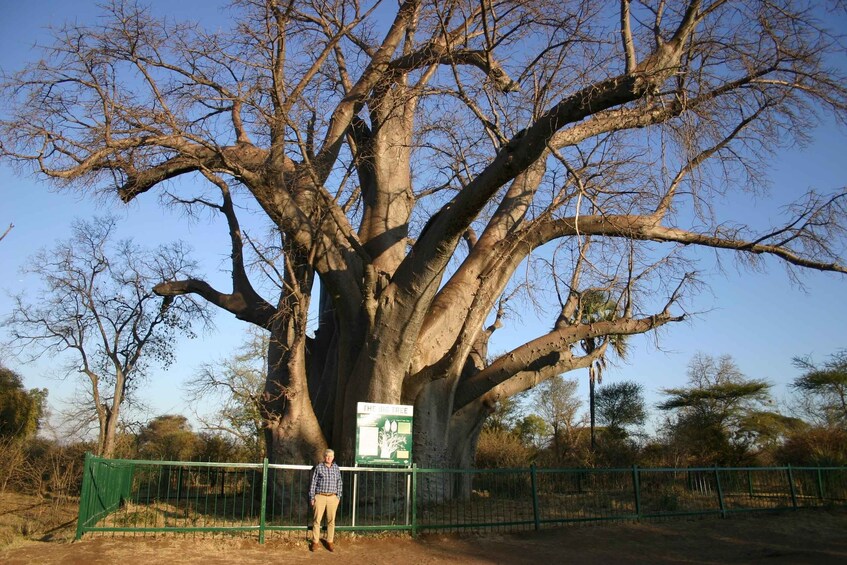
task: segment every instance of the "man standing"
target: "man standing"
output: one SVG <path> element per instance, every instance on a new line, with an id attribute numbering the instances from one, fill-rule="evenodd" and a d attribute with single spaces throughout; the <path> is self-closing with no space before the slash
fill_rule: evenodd
<path id="1" fill-rule="evenodd" d="M 340 469 L 334 462 L 334 453 L 333 449 L 326 449 L 324 456 L 324 461 L 315 466 L 312 476 L 309 491 L 309 497 L 313 512 L 312 538 L 310 542 L 310 551 L 315 551 L 320 537 L 320 527 L 324 513 L 326 513 L 327 533 L 326 546 L 329 551 L 334 551 L 335 516 L 342 494 L 342 479 Z"/>

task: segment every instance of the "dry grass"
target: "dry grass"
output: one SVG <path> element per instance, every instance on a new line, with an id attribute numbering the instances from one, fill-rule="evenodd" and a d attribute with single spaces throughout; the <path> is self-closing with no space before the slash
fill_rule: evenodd
<path id="1" fill-rule="evenodd" d="M 24 541 L 71 541 L 75 534 L 79 500 L 71 499 L 53 499 L 10 493 L 0 493 L 0 549 L 16 545 Z"/>

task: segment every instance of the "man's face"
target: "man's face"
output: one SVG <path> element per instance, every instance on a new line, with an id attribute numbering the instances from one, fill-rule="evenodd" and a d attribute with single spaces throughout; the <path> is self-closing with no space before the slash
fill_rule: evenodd
<path id="1" fill-rule="evenodd" d="M 325 464 L 327 465 L 331 465 L 333 461 L 334 457 L 334 453 L 329 453 L 325 454 Z"/>

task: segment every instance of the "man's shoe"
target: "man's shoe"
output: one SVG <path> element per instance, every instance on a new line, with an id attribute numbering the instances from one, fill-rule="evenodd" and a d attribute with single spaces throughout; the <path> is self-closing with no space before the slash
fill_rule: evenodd
<path id="1" fill-rule="evenodd" d="M 326 546 L 327 548 L 330 552 L 334 552 L 334 544 L 333 542 L 329 542 L 327 541 Z"/>
<path id="2" fill-rule="evenodd" d="M 316 548 L 317 544 L 317 543 L 313 541 L 309 543 L 309 550 L 312 552 L 314 552 Z"/>

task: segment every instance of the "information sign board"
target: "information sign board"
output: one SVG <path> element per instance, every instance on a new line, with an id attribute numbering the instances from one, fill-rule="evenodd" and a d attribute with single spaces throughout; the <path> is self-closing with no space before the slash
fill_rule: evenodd
<path id="1" fill-rule="evenodd" d="M 386 465 L 407 466 L 411 465 L 413 413 L 413 406 L 358 402 L 357 407 L 356 463 L 360 465 Z"/>

